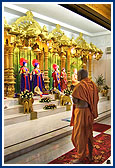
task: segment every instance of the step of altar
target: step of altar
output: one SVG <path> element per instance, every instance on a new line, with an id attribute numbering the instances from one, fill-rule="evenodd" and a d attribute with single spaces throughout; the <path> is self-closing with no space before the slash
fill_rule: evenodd
<path id="1" fill-rule="evenodd" d="M 17 105 L 19 105 L 18 98 L 11 98 L 5 97 L 4 100 L 4 106 L 8 107 L 6 108 L 11 107 Z M 49 97 L 54 100 L 55 96 L 54 94 L 50 94 L 48 95 L 42 95 L 42 97 Z M 33 96 L 35 102 L 40 100 L 42 98 L 39 96 Z"/>
<path id="2" fill-rule="evenodd" d="M 102 102 L 107 100 L 107 97 L 101 96 L 99 98 L 99 102 Z"/>
<path id="3" fill-rule="evenodd" d="M 25 122 L 15 124 L 6 126 L 4 128 L 4 147 L 5 147 L 4 151 L 5 161 L 7 161 L 14 158 L 29 152 L 40 147 L 52 142 L 67 135 L 72 133 L 72 127 L 69 126 L 70 124 L 71 123 L 64 119 L 71 118 L 72 112 L 73 111 L 66 111 L 62 113 L 57 113 L 53 115 L 49 115 L 49 116 L 39 118 L 35 120 L 32 120 Z M 101 120 L 110 116 L 111 116 L 111 110 L 110 101 L 105 101 L 107 102 L 99 102 L 98 111 L 99 109 L 99 115 L 97 119 L 95 119 L 95 122 L 101 121 Z"/>
<path id="4" fill-rule="evenodd" d="M 104 101 L 99 101 L 98 106 L 98 113 L 99 115 L 104 113 L 105 112 L 112 110 L 111 109 L 111 100 L 108 100 Z"/>
<path id="5" fill-rule="evenodd" d="M 4 109 L 4 115 L 9 115 L 19 113 L 23 113 L 24 109 L 23 105 L 21 105 L 17 104 L 19 105 L 14 105 L 7 107 L 9 108 Z M 45 102 L 43 103 L 39 102 L 39 98 L 38 100 L 34 100 L 33 106 L 33 110 L 35 110 L 35 111 L 39 109 L 42 109 L 45 105 L 50 104 L 56 104 L 54 105 L 58 106 L 60 102 L 59 100 L 53 100 L 50 102 L 49 103 Z"/>
<path id="6" fill-rule="evenodd" d="M 14 124 L 27 121 L 30 120 L 30 112 L 29 114 L 17 113 L 15 114 L 5 115 L 4 118 L 4 124 L 5 126 L 8 125 Z M 61 113 L 66 111 L 66 107 L 64 106 L 57 106 L 57 108 L 55 109 L 44 110 L 44 109 L 35 110 L 37 113 L 37 118 L 45 117 L 46 116 L 53 115 L 57 113 Z"/>
<path id="7" fill-rule="evenodd" d="M 19 113 L 23 113 L 24 110 L 23 105 L 19 105 L 18 103 L 18 99 L 16 98 L 7 98 L 9 99 L 5 99 L 4 102 L 4 106 L 8 108 L 4 109 L 4 115 L 7 115 Z M 39 100 L 41 99 L 40 96 L 34 96 L 34 98 L 33 109 L 36 110 L 43 108 L 46 104 L 50 104 L 48 103 L 40 103 Z M 49 95 L 47 96 L 48 95 L 43 95 L 43 97 L 49 97 L 53 100 L 50 102 L 52 104 L 59 105 L 60 101 L 58 100 L 54 100 L 54 95 Z M 107 101 L 107 98 L 105 97 L 100 97 L 99 100 L 99 102 Z"/>
<path id="8" fill-rule="evenodd" d="M 4 107 L 8 109 L 9 108 L 14 106 L 19 105 L 18 98 L 5 98 L 4 101 Z M 51 94 L 47 95 L 41 95 L 44 97 L 50 97 L 53 101 L 55 97 L 55 95 L 54 94 Z M 42 98 L 39 96 L 35 96 L 33 97 L 34 99 L 34 103 L 39 102 L 39 100 Z M 100 102 L 108 100 L 107 99 L 107 97 L 101 96 L 100 95 L 99 100 Z M 4 110 L 6 110 L 5 108 Z"/>
<path id="9" fill-rule="evenodd" d="M 71 134 L 72 130 L 72 127 L 69 126 L 69 122 L 63 121 L 62 119 L 66 118 L 71 116 L 71 111 L 64 111 L 60 116 L 60 113 L 44 117 L 39 118 L 35 120 L 31 120 L 26 122 L 18 123 L 13 125 L 9 125 L 4 127 L 4 156 L 5 156 L 4 160 L 6 161 L 11 159 L 28 152 L 45 145 L 54 141 L 58 139 L 68 135 Z"/>
<path id="10" fill-rule="evenodd" d="M 111 109 L 108 110 L 103 112 L 97 115 L 99 116 L 95 119 L 94 118 L 94 123 L 99 122 L 109 117 L 111 117 Z"/>

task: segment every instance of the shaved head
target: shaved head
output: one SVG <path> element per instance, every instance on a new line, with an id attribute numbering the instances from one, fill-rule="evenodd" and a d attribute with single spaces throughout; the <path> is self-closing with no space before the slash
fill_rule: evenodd
<path id="1" fill-rule="evenodd" d="M 78 76 L 78 81 L 82 81 L 81 80 L 88 77 L 88 73 L 87 70 L 83 69 L 82 69 L 80 70 L 79 70 L 77 74 Z"/>

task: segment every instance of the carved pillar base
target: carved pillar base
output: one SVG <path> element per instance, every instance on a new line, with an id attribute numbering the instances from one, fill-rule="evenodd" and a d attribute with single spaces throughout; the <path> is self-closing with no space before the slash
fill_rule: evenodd
<path id="1" fill-rule="evenodd" d="M 9 61 L 8 52 L 9 46 L 8 45 L 4 45 L 4 96 L 7 96 L 8 92 L 8 83 L 9 73 L 9 69 L 8 71 L 9 67 Z"/>
<path id="2" fill-rule="evenodd" d="M 7 96 L 8 92 L 8 81 L 9 75 L 8 77 L 9 72 L 8 69 L 4 69 L 4 96 Z"/>
<path id="3" fill-rule="evenodd" d="M 8 86 L 7 82 L 4 82 L 4 97 L 7 97 L 8 91 Z"/>
<path id="4" fill-rule="evenodd" d="M 14 87 L 15 81 L 14 74 L 13 61 L 13 46 L 12 46 L 10 47 L 9 48 L 9 71 L 8 84 L 8 95 L 6 96 L 11 97 L 13 97 L 15 93 L 15 88 Z"/>
<path id="5" fill-rule="evenodd" d="M 15 82 L 10 82 L 8 86 L 8 93 L 7 97 L 14 97 L 15 91 L 15 90 L 14 86 Z"/>
<path id="6" fill-rule="evenodd" d="M 13 97 L 15 93 L 15 89 L 14 85 L 15 83 L 14 72 L 13 68 L 11 69 L 9 69 L 9 73 L 8 84 L 8 92 L 7 96 L 9 97 Z"/>
<path id="7" fill-rule="evenodd" d="M 44 73 L 44 82 L 46 90 L 50 89 L 49 88 L 49 84 L 48 71 L 45 70 Z"/>

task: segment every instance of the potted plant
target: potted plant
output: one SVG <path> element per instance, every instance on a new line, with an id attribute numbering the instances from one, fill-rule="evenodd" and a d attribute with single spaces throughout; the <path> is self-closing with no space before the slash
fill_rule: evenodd
<path id="1" fill-rule="evenodd" d="M 104 85 L 105 81 L 105 79 L 102 74 L 97 77 L 99 78 L 96 78 L 96 82 L 98 89 L 98 90 L 100 93 L 103 85 Z"/>
<path id="2" fill-rule="evenodd" d="M 109 89 L 111 89 L 107 86 L 109 85 L 105 85 L 102 90 L 101 93 L 102 91 L 103 96 L 107 96 L 108 92 Z"/>

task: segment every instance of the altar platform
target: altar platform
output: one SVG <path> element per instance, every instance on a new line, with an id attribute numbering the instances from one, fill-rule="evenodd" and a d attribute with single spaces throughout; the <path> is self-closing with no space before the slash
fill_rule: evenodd
<path id="1" fill-rule="evenodd" d="M 45 145 L 56 140 L 66 136 L 67 135 L 71 134 L 72 130 L 72 127 L 69 127 L 70 123 L 64 120 L 65 119 L 70 118 L 71 116 L 72 111 L 66 111 L 66 107 L 64 106 L 60 106 L 59 104 L 59 100 L 54 101 L 54 95 L 49 95 L 52 99 L 52 105 L 53 103 L 57 105 L 57 109 L 51 110 L 43 110 L 43 105 L 44 107 L 45 103 L 39 103 L 40 97 L 36 97 L 34 98 L 35 100 L 33 106 L 34 110 L 37 111 L 38 117 L 38 119 L 34 120 L 30 120 L 30 114 L 23 114 L 23 107 L 22 105 L 18 105 L 18 99 L 5 99 L 4 104 L 4 106 L 8 106 L 7 107 L 4 111 L 4 125 L 5 123 L 4 130 L 4 151 L 5 161 L 9 160 L 23 154 L 28 152 Z M 98 111 L 99 115 L 95 122 L 103 119 L 106 118 L 111 115 L 111 101 L 106 99 L 105 97 L 101 97 L 99 102 L 98 105 Z"/>

